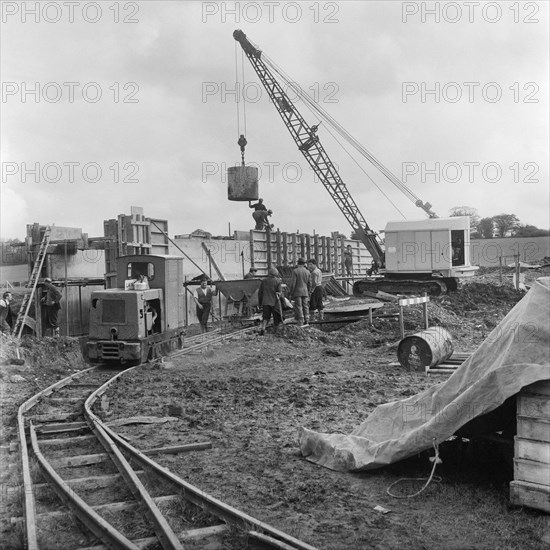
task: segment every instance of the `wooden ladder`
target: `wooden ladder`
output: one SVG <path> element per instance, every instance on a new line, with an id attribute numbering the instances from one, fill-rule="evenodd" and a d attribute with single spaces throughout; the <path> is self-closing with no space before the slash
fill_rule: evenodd
<path id="1" fill-rule="evenodd" d="M 28 288 L 32 288 L 31 292 L 25 293 L 24 297 L 19 310 L 13 331 L 13 333 L 18 338 L 20 338 L 25 324 L 36 289 L 40 275 L 46 256 L 48 246 L 50 242 L 53 225 L 51 226 L 46 226 L 35 262 L 31 274 L 31 276 L 26 286 Z"/>

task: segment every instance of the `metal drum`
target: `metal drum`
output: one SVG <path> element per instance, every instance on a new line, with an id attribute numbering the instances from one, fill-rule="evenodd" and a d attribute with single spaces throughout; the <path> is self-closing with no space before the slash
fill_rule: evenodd
<path id="1" fill-rule="evenodd" d="M 399 362 L 402 366 L 410 370 L 419 371 L 424 371 L 428 367 L 433 367 L 439 363 L 449 358 L 453 352 L 452 338 L 448 331 L 441 327 L 433 327 L 404 338 L 399 344 L 397 353 Z"/>
<path id="2" fill-rule="evenodd" d="M 258 168 L 251 166 L 242 166 L 228 167 L 228 199 L 234 201 L 246 201 L 257 200 L 259 195 L 258 190 Z"/>

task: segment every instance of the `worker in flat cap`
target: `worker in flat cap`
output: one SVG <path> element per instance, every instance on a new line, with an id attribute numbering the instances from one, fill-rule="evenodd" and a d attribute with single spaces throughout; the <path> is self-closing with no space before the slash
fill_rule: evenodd
<path id="1" fill-rule="evenodd" d="M 43 295 L 41 302 L 44 310 L 45 324 L 45 335 L 50 336 L 59 336 L 60 331 L 59 326 L 59 312 L 61 308 L 60 302 L 62 297 L 61 293 L 53 284 L 52 279 L 48 277 L 49 278 L 45 278 L 42 286 L 43 290 Z"/>
<path id="2" fill-rule="evenodd" d="M 312 289 L 311 274 L 306 267 L 306 260 L 303 258 L 298 258 L 297 267 L 293 270 L 289 288 L 290 297 L 294 300 L 294 310 L 295 318 L 299 326 L 309 325 L 309 298 Z"/>
<path id="3" fill-rule="evenodd" d="M 244 279 L 248 279 L 257 278 L 257 273 L 258 269 L 256 267 L 252 266 L 251 266 L 248 273 L 246 275 L 245 273 Z"/>

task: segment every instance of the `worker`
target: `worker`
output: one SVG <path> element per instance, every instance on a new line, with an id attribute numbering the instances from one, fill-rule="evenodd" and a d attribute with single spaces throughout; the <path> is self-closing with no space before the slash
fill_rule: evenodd
<path id="1" fill-rule="evenodd" d="M 255 230 L 265 230 L 268 228 L 273 228 L 273 225 L 269 223 L 268 217 L 272 215 L 272 210 L 257 210 L 253 213 L 253 217 L 256 223 Z"/>
<path id="2" fill-rule="evenodd" d="M 244 279 L 248 279 L 257 278 L 257 273 L 258 269 L 253 266 L 251 266 L 247 274 L 245 274 Z"/>
<path id="3" fill-rule="evenodd" d="M 263 203 L 263 198 L 259 198 L 257 203 L 253 205 L 253 204 L 250 203 L 253 201 L 249 201 L 249 208 L 254 208 L 255 211 L 266 211 L 267 209 L 265 205 Z"/>
<path id="4" fill-rule="evenodd" d="M 60 302 L 62 297 L 61 293 L 53 284 L 51 278 L 45 278 L 43 285 L 44 295 L 41 300 L 41 304 L 43 305 L 45 313 L 45 325 L 46 327 L 45 334 L 51 336 L 59 336 L 60 332 L 58 315 L 61 308 Z"/>
<path id="5" fill-rule="evenodd" d="M 262 310 L 262 320 L 260 326 L 259 334 L 263 335 L 272 315 L 276 333 L 283 320 L 283 315 L 281 303 L 282 289 L 282 281 L 276 268 L 270 267 L 268 270 L 268 276 L 262 280 L 258 293 L 258 302 Z"/>
<path id="6" fill-rule="evenodd" d="M 146 320 L 147 326 L 147 330 L 149 335 L 151 334 L 160 332 L 159 326 L 156 322 L 158 317 L 158 313 L 156 309 L 150 301 L 147 301 L 145 305 Z"/>
<path id="7" fill-rule="evenodd" d="M 371 267 L 367 270 L 367 276 L 369 276 L 369 277 L 375 274 L 378 274 L 379 266 L 379 262 L 378 264 L 377 260 L 373 259 L 371 263 Z"/>
<path id="8" fill-rule="evenodd" d="M 295 318 L 299 326 L 304 326 L 309 324 L 309 297 L 311 293 L 311 274 L 305 266 L 307 261 L 303 258 L 299 258 L 297 267 L 293 270 L 289 288 L 289 293 L 294 302 L 294 308 Z"/>
<path id="9" fill-rule="evenodd" d="M 10 334 L 13 327 L 13 317 L 11 309 L 10 304 L 12 300 L 12 293 L 8 291 L 4 292 L 1 300 L 0 301 L 0 332 Z"/>
<path id="10" fill-rule="evenodd" d="M 345 270 L 348 277 L 353 275 L 353 253 L 351 245 L 346 245 L 346 249 L 343 253 L 343 266 Z"/>
<path id="11" fill-rule="evenodd" d="M 211 309 L 213 296 L 217 295 L 217 289 L 212 290 L 212 288 L 208 285 L 208 281 L 205 276 L 201 281 L 200 286 L 195 293 L 194 298 L 196 305 L 196 311 L 197 317 L 201 326 L 201 332 L 207 332 L 208 328 L 208 320 Z"/>
<path id="12" fill-rule="evenodd" d="M 322 277 L 322 272 L 318 267 L 315 259 L 310 259 L 308 262 L 308 269 L 311 274 L 311 287 L 312 289 L 309 306 L 310 318 L 314 317 L 316 312 L 318 312 L 318 319 L 319 321 L 323 320 L 324 316 Z"/>

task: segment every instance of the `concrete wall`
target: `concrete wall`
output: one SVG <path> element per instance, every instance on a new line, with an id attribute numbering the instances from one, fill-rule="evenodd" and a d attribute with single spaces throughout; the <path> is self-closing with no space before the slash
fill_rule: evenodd
<path id="1" fill-rule="evenodd" d="M 188 281 L 200 275 L 201 270 L 209 275 L 213 281 L 219 279 L 214 267 L 209 261 L 208 256 L 202 245 L 203 241 L 210 251 L 212 257 L 227 280 L 244 278 L 241 257 L 241 252 L 243 253 L 245 273 L 250 269 L 250 245 L 248 241 L 227 240 L 217 239 L 182 238 L 173 240 L 177 245 L 192 261 L 186 258 L 178 248 L 171 243 L 169 253 L 179 256 L 184 256 L 183 268 L 184 280 Z M 185 296 L 186 312 L 184 316 L 188 324 L 193 324 L 198 322 L 196 315 L 196 307 L 191 293 L 196 290 L 197 286 L 189 286 Z M 213 299 L 213 309 L 216 316 L 220 315 L 220 309 L 218 297 Z M 226 301 L 222 296 L 222 315 L 225 311 Z"/>
<path id="2" fill-rule="evenodd" d="M 84 286 L 86 287 L 70 286 L 60 289 L 63 295 L 59 314 L 60 322 L 60 332 L 63 335 L 77 336 L 89 333 L 89 316 L 90 298 L 93 290 L 102 290 L 103 286 Z M 105 267 L 104 250 L 89 249 L 87 250 L 77 250 L 75 254 L 67 254 L 67 278 L 103 278 Z M 55 280 L 63 280 L 65 276 L 65 255 L 51 254 L 47 256 L 50 276 Z"/>
<path id="3" fill-rule="evenodd" d="M 550 236 L 545 237 L 523 238 L 500 238 L 471 240 L 471 264 L 484 267 L 499 267 L 499 258 L 502 257 L 503 266 L 515 262 L 515 256 L 519 254 L 520 261 L 529 262 L 535 262 L 540 260 L 545 257 L 550 257 Z"/>
<path id="4" fill-rule="evenodd" d="M 67 274 L 68 278 L 104 278 L 105 264 L 104 250 L 87 249 L 89 250 L 77 250 L 75 254 L 66 254 Z M 50 277 L 56 280 L 62 280 L 65 276 L 65 254 L 48 254 L 47 259 L 49 269 Z"/>

